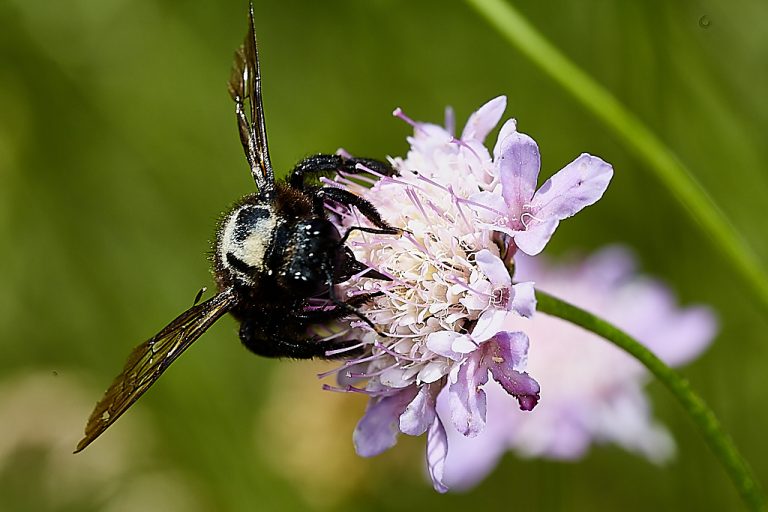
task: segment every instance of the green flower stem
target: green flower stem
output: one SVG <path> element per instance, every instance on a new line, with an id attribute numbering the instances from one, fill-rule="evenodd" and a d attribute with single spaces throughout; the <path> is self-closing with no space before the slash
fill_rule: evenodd
<path id="1" fill-rule="evenodd" d="M 553 45 L 511 5 L 503 0 L 466 0 L 469 4 L 505 37 L 518 50 L 559 84 L 614 132 L 623 143 L 649 167 L 682 204 L 699 226 L 706 232 L 748 283 L 764 306 L 768 308 L 768 277 L 759 259 L 696 179 L 669 148 L 662 143 L 645 124 L 623 105 L 607 90 L 570 60 Z"/>
<path id="2" fill-rule="evenodd" d="M 588 312 L 537 289 L 537 311 L 561 318 L 609 340 L 633 356 L 649 369 L 652 374 L 661 381 L 676 398 L 700 430 L 709 446 L 730 477 L 745 503 L 752 511 L 766 511 L 766 501 L 749 465 L 741 455 L 730 437 L 724 430 L 712 411 L 706 404 L 691 388 L 688 381 L 664 363 L 643 345 L 618 328 Z"/>

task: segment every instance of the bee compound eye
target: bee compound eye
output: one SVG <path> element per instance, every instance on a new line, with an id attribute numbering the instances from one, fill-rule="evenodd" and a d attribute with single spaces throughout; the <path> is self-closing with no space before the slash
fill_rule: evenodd
<path id="1" fill-rule="evenodd" d="M 300 261 L 294 261 L 284 278 L 287 286 L 295 293 L 302 296 L 307 297 L 321 293 L 329 286 L 324 272 L 320 271 L 322 267 L 310 264 Z"/>
<path id="2" fill-rule="evenodd" d="M 327 245 L 336 244 L 341 240 L 341 235 L 335 226 L 329 221 L 325 219 L 314 219 L 304 224 L 304 233 L 307 238 L 321 240 Z"/>

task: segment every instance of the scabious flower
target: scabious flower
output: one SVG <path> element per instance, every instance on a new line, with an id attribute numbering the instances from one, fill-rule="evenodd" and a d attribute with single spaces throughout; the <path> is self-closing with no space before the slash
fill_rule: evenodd
<path id="1" fill-rule="evenodd" d="M 330 336 L 359 342 L 354 346 L 366 353 L 336 370 L 341 387 L 334 389 L 366 393 L 372 398 L 353 436 L 358 454 L 371 457 L 393 446 L 399 432 L 411 435 L 427 434 L 427 463 L 436 490 L 446 491 L 443 479 L 448 440 L 443 418 L 464 436 L 475 437 L 485 428 L 487 411 L 486 388 L 494 381 L 527 412 L 539 401 L 540 385 L 524 371 L 530 339 L 523 330 L 506 327 L 515 319 L 530 317 L 536 308 L 532 281 L 512 283 L 508 268 L 517 249 L 530 253 L 540 252 L 560 221 L 599 199 L 613 174 L 610 166 L 598 158 L 584 154 L 547 181 L 534 194 L 539 168 L 538 148 L 531 138 L 517 131 L 514 119 L 502 126 L 492 156 L 483 142 L 502 117 L 507 99 L 498 96 L 471 115 L 459 139 L 453 135 L 453 114 L 448 111 L 446 127 L 412 121 L 398 109 L 394 113 L 414 127 L 407 158 L 392 158 L 397 176 L 379 176 L 362 185 L 366 178 L 341 174 L 325 184 L 343 187 L 369 200 L 390 224 L 405 230 L 401 237 L 354 231 L 347 242 L 358 259 L 392 280 L 385 281 L 356 276 L 339 290 L 348 297 L 371 293 L 378 294 L 359 309 L 378 328 L 376 333 L 359 320 L 333 331 Z M 335 219 L 342 231 L 354 226 L 369 226 L 363 217 L 339 208 Z M 445 413 L 438 414 L 435 403 L 439 394 L 446 395 L 449 405 Z"/>
<path id="2" fill-rule="evenodd" d="M 585 207 L 592 204 L 602 196 L 612 176 L 612 169 L 610 165 L 598 158 L 584 153 L 550 178 L 537 191 L 536 187 L 540 168 L 540 156 L 537 144 L 531 137 L 516 131 L 516 123 L 513 118 L 502 127 L 495 150 L 501 193 L 482 191 L 471 198 L 487 207 L 479 211 L 487 221 L 488 228 L 507 234 L 516 248 L 529 255 L 535 255 L 541 252 L 562 220 L 573 215 Z"/>
<path id="3" fill-rule="evenodd" d="M 524 330 L 533 340 L 528 356 L 528 369 L 541 384 L 545 398 L 533 414 L 522 414 L 509 407 L 504 391 L 497 386 L 487 385 L 488 405 L 487 427 L 478 437 L 471 439 L 449 432 L 450 452 L 446 460 L 445 479 L 453 488 L 467 488 L 481 480 L 496 464 L 501 455 L 509 449 L 527 457 L 573 460 L 582 457 L 593 443 L 614 443 L 626 449 L 643 455 L 655 462 L 662 462 L 673 454 L 674 444 L 668 432 L 653 419 L 649 402 L 643 389 L 649 373 L 636 360 L 598 336 L 555 317 L 539 315 L 529 320 L 511 319 L 508 328 Z M 716 331 L 716 323 L 711 312 L 703 307 L 678 308 L 670 291 L 660 282 L 636 274 L 631 253 L 617 246 L 599 251 L 583 261 L 556 266 L 525 256 L 516 259 L 515 278 L 535 280 L 538 287 L 589 310 L 621 328 L 644 344 L 670 366 L 681 365 L 698 356 L 710 343 Z M 448 398 L 438 399 L 438 412 L 451 410 Z"/>

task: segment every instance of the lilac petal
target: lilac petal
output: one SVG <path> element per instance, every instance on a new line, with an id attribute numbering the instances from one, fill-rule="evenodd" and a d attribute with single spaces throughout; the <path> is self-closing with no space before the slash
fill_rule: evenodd
<path id="1" fill-rule="evenodd" d="M 510 305 L 512 310 L 525 317 L 528 318 L 532 317 L 536 309 L 536 299 L 534 285 L 532 281 L 525 282 L 516 284 L 512 286 L 514 293 L 513 298 Z"/>
<path id="2" fill-rule="evenodd" d="M 525 372 L 520 372 L 497 366 L 492 366 L 491 372 L 497 382 L 511 395 L 517 399 L 521 410 L 530 411 L 535 407 L 540 399 L 540 387 L 538 383 Z"/>
<path id="3" fill-rule="evenodd" d="M 427 363 L 417 374 L 417 382 L 430 384 L 429 383 L 435 382 L 442 378 L 449 370 L 449 365 L 447 362 L 439 360 L 434 360 Z"/>
<path id="4" fill-rule="evenodd" d="M 433 124 L 417 122 L 414 126 L 413 136 L 408 137 L 408 142 L 411 144 L 412 150 L 424 154 L 432 154 L 436 147 L 450 144 L 452 140 L 452 135 L 447 132 L 445 128 Z"/>
<path id="5" fill-rule="evenodd" d="M 467 310 L 481 311 L 487 309 L 489 301 L 487 296 L 476 294 L 469 294 L 459 299 L 459 303 L 465 306 Z"/>
<path id="6" fill-rule="evenodd" d="M 426 343 L 428 349 L 442 356 L 447 357 L 455 361 L 462 359 L 463 355 L 453 350 L 454 343 L 460 338 L 468 338 L 467 336 L 453 331 L 440 331 L 428 335 Z"/>
<path id="7" fill-rule="evenodd" d="M 508 310 L 494 309 L 488 309 L 479 317 L 471 334 L 472 339 L 477 343 L 481 343 L 491 338 L 503 329 L 509 314 Z"/>
<path id="8" fill-rule="evenodd" d="M 521 410 L 530 411 L 535 407 L 540 399 L 540 387 L 538 383 L 526 373 L 512 370 L 498 366 L 491 367 L 491 372 L 497 382 L 511 395 L 517 399 Z"/>
<path id="9" fill-rule="evenodd" d="M 434 489 L 438 492 L 443 493 L 447 492 L 448 488 L 443 482 L 445 467 L 445 463 L 448 451 L 447 435 L 444 427 L 438 416 L 436 417 L 427 434 L 427 439 L 426 456 L 429 474 L 432 480 Z"/>
<path id="10" fill-rule="evenodd" d="M 422 122 L 416 122 L 415 124 L 413 137 L 415 141 L 434 144 L 441 140 L 445 143 L 449 143 L 451 139 L 451 134 L 443 127 L 435 124 Z"/>
<path id="11" fill-rule="evenodd" d="M 453 490 L 469 490 L 485 478 L 495 467 L 504 453 L 509 449 L 509 441 L 517 428 L 517 421 L 522 415 L 516 413 L 509 405 L 509 397 L 495 382 L 486 384 L 488 396 L 488 416 L 486 428 L 476 437 L 469 438 L 462 435 L 454 429 L 446 427 L 448 442 L 450 448 L 446 461 L 444 482 Z M 437 397 L 437 411 L 441 418 L 449 417 L 450 409 L 448 393 L 444 392 Z"/>
<path id="12" fill-rule="evenodd" d="M 539 254 L 544 248 L 559 224 L 559 220 L 551 220 L 532 226 L 524 231 L 515 231 L 513 235 L 515 243 L 520 250 L 524 253 L 533 256 Z"/>
<path id="13" fill-rule="evenodd" d="M 453 351 L 460 354 L 467 354 L 472 352 L 476 350 L 478 346 L 469 336 L 463 336 L 456 339 L 453 344 Z"/>
<path id="14" fill-rule="evenodd" d="M 531 201 L 532 213 L 539 219 L 554 219 L 561 220 L 573 215 L 585 207 L 591 205 L 601 198 L 607 187 L 613 174 L 613 170 L 611 166 L 600 158 L 584 153 L 546 181 L 536 193 Z"/>
<path id="15" fill-rule="evenodd" d="M 528 338 L 523 332 L 503 332 L 496 336 L 493 343 L 489 343 L 490 358 L 486 357 L 492 377 L 508 392 L 518 400 L 521 410 L 531 411 L 540 399 L 540 385 L 526 373 L 515 370 L 524 363 L 528 345 Z"/>
<path id="16" fill-rule="evenodd" d="M 457 431 L 468 437 L 474 437 L 485 428 L 487 407 L 485 391 L 481 387 L 488 381 L 488 369 L 482 362 L 482 354 L 478 352 L 469 357 L 461 365 L 454 381 L 449 387 L 449 393 L 452 421 Z"/>
<path id="17" fill-rule="evenodd" d="M 503 141 L 512 133 L 516 132 L 517 128 L 515 119 L 508 119 L 502 126 L 500 130 L 498 135 L 496 144 L 493 151 L 494 161 L 498 160 L 501 156 L 502 146 Z"/>
<path id="18" fill-rule="evenodd" d="M 501 259 L 493 254 L 488 249 L 484 249 L 476 253 L 475 259 L 479 268 L 489 279 L 492 284 L 496 286 L 509 286 L 511 283 L 511 278 L 507 269 Z"/>
<path id="19" fill-rule="evenodd" d="M 504 140 L 500 142 L 500 156 L 497 161 L 503 197 L 507 206 L 513 215 L 518 216 L 522 213 L 523 207 L 530 202 L 536 189 L 538 175 L 540 168 L 540 156 L 538 147 L 535 141 L 527 135 L 517 132 L 513 132 Z"/>
<path id="20" fill-rule="evenodd" d="M 409 403 L 399 419 L 399 425 L 400 431 L 407 435 L 418 436 L 426 432 L 435 419 L 435 398 L 429 386 L 421 386 L 415 398 Z"/>
<path id="21" fill-rule="evenodd" d="M 480 142 L 484 141 L 490 131 L 497 125 L 501 118 L 506 107 L 506 96 L 499 96 L 489 101 L 478 109 L 477 111 L 471 114 L 462 133 L 461 140 L 476 140 Z"/>
<path id="22" fill-rule="evenodd" d="M 399 367 L 392 367 L 382 372 L 378 380 L 384 385 L 391 388 L 404 388 L 411 384 L 411 380 L 405 376 L 405 372 L 403 368 Z"/>
<path id="23" fill-rule="evenodd" d="M 470 196 L 467 206 L 477 214 L 478 221 L 490 224 L 496 224 L 499 220 L 504 218 L 508 209 L 501 194 L 488 191 L 482 191 Z M 495 226 L 490 229 L 496 229 Z"/>
<path id="24" fill-rule="evenodd" d="M 527 361 L 527 355 L 529 347 L 529 339 L 526 334 L 522 332 L 502 331 L 494 337 L 491 353 L 491 359 L 494 364 L 504 364 L 515 370 L 519 370 L 523 368 Z"/>
<path id="25" fill-rule="evenodd" d="M 356 451 L 360 456 L 367 457 L 378 455 L 395 445 L 398 432 L 399 418 L 416 394 L 417 390 L 416 386 L 411 386 L 393 395 L 371 399 L 364 415 L 358 423 L 353 434 L 353 440 Z"/>
<path id="26" fill-rule="evenodd" d="M 474 210 L 480 212 L 489 212 L 488 214 L 493 215 L 494 218 L 498 216 L 496 212 L 491 212 L 486 208 L 476 206 L 471 203 L 477 203 L 486 207 L 491 208 L 501 213 L 505 212 L 507 208 L 502 196 L 497 193 L 486 191 L 481 191 L 470 196 L 468 206 Z"/>

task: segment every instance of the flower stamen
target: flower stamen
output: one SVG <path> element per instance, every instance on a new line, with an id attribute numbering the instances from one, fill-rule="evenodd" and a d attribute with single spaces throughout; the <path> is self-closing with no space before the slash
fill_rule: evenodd
<path id="1" fill-rule="evenodd" d="M 397 107 L 392 113 L 393 116 L 398 118 L 404 121 L 408 124 L 412 126 L 414 129 L 419 131 L 426 135 L 426 131 L 421 127 L 421 123 L 417 123 L 405 114 L 400 107 Z"/>

